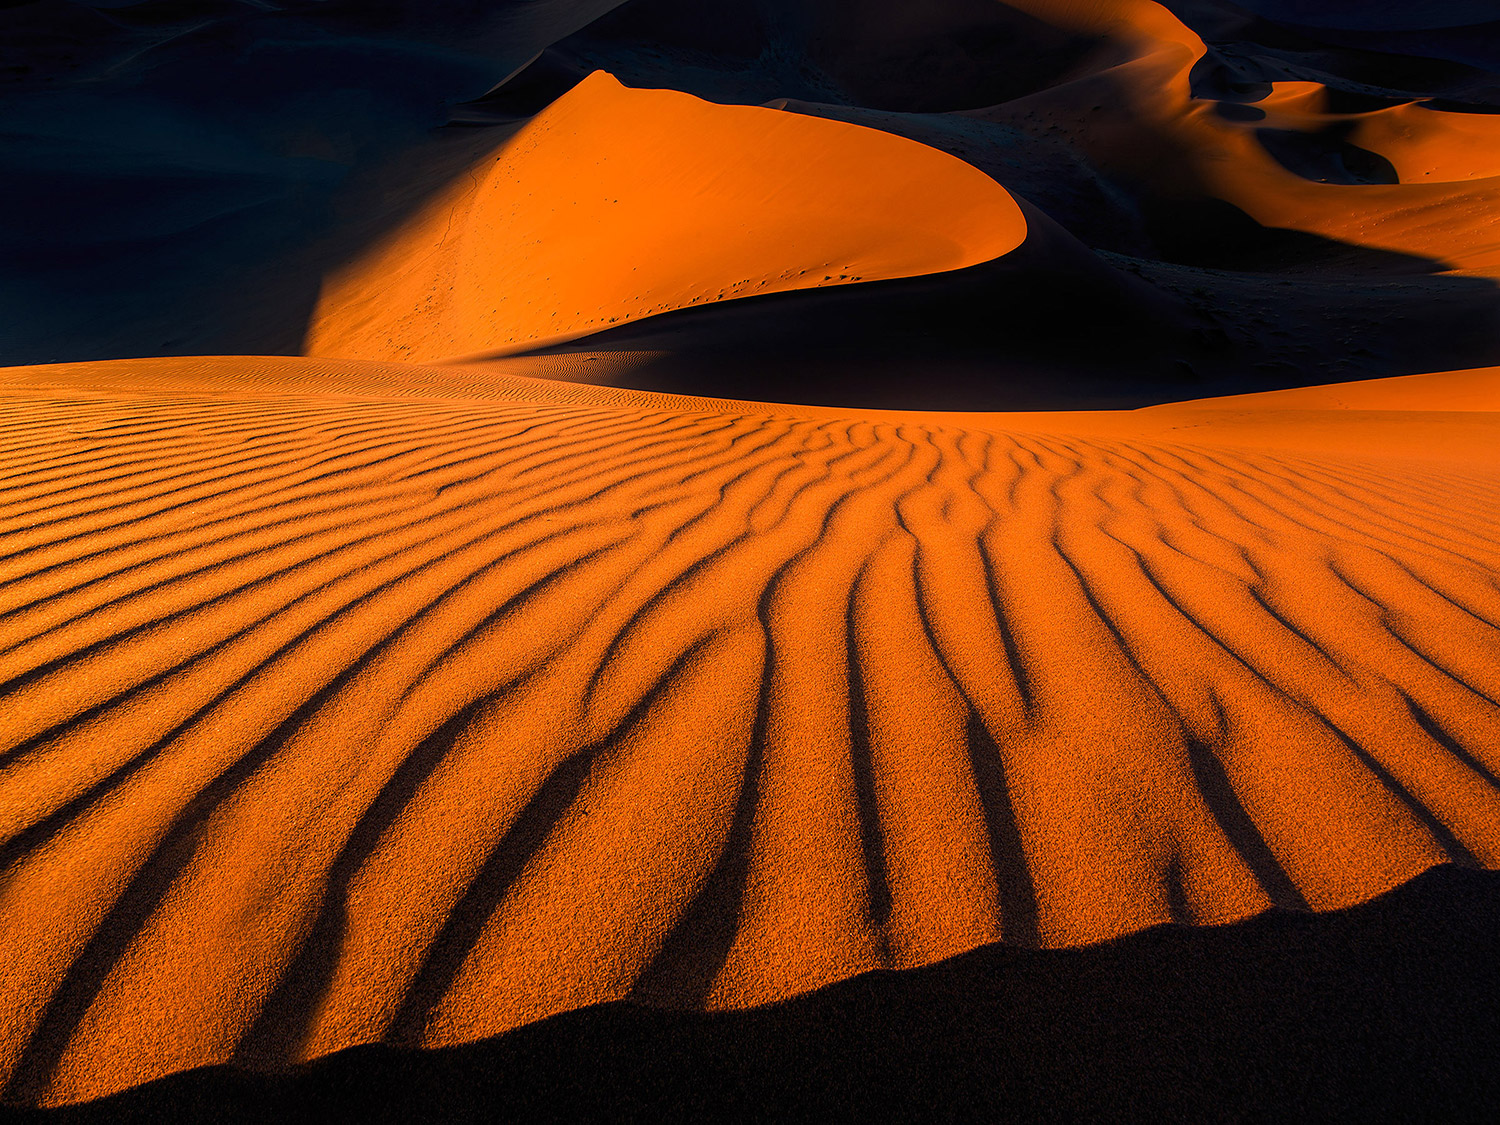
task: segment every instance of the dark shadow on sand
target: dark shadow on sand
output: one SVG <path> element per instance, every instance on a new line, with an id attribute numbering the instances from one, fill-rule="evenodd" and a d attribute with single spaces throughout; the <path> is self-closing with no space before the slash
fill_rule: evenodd
<path id="1" fill-rule="evenodd" d="M 15 1115 L 18 1122 L 433 1120 L 778 1117 L 1076 1120 L 1486 1120 L 1500 1091 L 1500 874 L 1441 866 L 1371 903 L 1321 916 L 1279 909 L 1241 923 L 1204 929 L 1169 925 L 1088 949 L 1029 952 L 993 945 L 923 969 L 871 973 L 781 1004 L 735 1013 L 695 1014 L 618 1002 L 570 1013 L 477 1044 L 425 1052 L 356 1047 L 281 1077 L 219 1067 L 184 1073 L 89 1105 Z"/>

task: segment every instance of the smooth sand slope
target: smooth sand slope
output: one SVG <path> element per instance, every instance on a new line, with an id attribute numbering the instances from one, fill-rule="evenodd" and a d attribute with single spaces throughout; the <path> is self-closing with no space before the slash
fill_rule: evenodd
<path id="1" fill-rule="evenodd" d="M 720 106 L 671 90 L 629 90 L 604 72 L 595 72 L 484 157 L 410 221 L 327 279 L 307 334 L 306 353 L 347 358 L 431 361 L 485 352 L 498 353 L 576 337 L 644 316 L 743 296 L 953 270 L 998 258 L 1024 241 L 1027 221 L 1003 187 L 973 167 L 944 153 L 889 134 L 760 107 Z"/>
<path id="2" fill-rule="evenodd" d="M 758 1005 L 878 966 L 915 966 L 993 941 L 1045 947 L 1085 944 L 1171 920 L 1212 924 L 1280 905 L 1324 910 L 1366 900 L 1441 862 L 1500 867 L 1500 372 L 1439 376 L 1408 405 L 1390 386 L 1304 391 L 1259 410 L 1254 399 L 1108 415 L 899 415 L 692 400 L 528 380 L 499 370 L 233 357 L 3 370 L 0 770 L 0 1067 L 9 1101 L 84 1099 L 207 1062 L 277 1065 L 362 1042 L 453 1044 L 612 997 L 692 1008 Z M 1279 447 L 1260 441 L 1268 414 L 1281 414 Z M 1425 454 L 1384 440 L 1400 430 L 1419 437 Z"/>

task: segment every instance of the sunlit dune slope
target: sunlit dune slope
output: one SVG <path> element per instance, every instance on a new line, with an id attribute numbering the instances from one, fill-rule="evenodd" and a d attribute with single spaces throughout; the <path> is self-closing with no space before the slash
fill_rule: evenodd
<path id="1" fill-rule="evenodd" d="M 628 89 L 599 71 L 561 98 L 388 239 L 327 280 L 307 335 L 308 355 L 428 361 L 568 338 L 659 312 L 752 294 L 940 272 L 989 261 L 1015 248 L 1025 239 L 1026 221 L 1005 190 L 981 172 L 941 152 L 881 132 L 757 107 L 714 105 L 675 91 Z"/>
<path id="2" fill-rule="evenodd" d="M 1271 94 L 1251 106 L 1266 114 L 1256 124 L 1261 129 L 1278 129 L 1314 136 L 1334 134 L 1352 145 L 1386 159 L 1401 184 L 1446 183 L 1500 178 L 1500 117 L 1490 114 L 1444 111 L 1419 101 L 1356 113 L 1338 113 L 1328 110 L 1328 88 L 1318 83 L 1277 82 Z"/>
<path id="3" fill-rule="evenodd" d="M 1216 65 L 1202 39 L 1165 7 L 1150 0 L 1011 0 L 1011 4 L 1059 27 L 1106 38 L 1116 45 L 1121 60 L 1044 90 L 971 115 L 1039 131 L 1059 131 L 1098 167 L 1128 178 L 1166 199 L 1214 198 L 1231 204 L 1264 226 L 1294 230 L 1349 244 L 1429 259 L 1450 268 L 1491 276 L 1500 273 L 1500 244 L 1493 218 L 1500 201 L 1500 171 L 1490 157 L 1500 137 L 1498 119 L 1481 114 L 1450 114 L 1414 105 L 1353 114 L 1328 114 L 1318 98 L 1319 82 L 1269 82 L 1269 92 L 1232 98 L 1224 113 L 1217 100 L 1196 92 Z M 1396 175 L 1394 183 L 1346 159 L 1346 143 L 1389 162 Z"/>
<path id="4" fill-rule="evenodd" d="M 1328 420 L 1271 452 L 1246 442 L 1249 408 L 1068 415 L 900 415 L 712 402 L 526 380 L 497 370 L 409 368 L 405 394 L 381 393 L 396 364 L 219 358 L 0 371 L 0 947 L 0 1068 L 7 1100 L 73 1101 L 226 1058 L 271 1067 L 364 1041 L 451 1044 L 611 997 L 708 1008 L 755 1005 L 878 966 L 913 966 L 996 940 L 1032 947 L 1085 944 L 1173 919 L 1201 924 L 1245 917 L 1274 903 L 1320 910 L 1365 900 L 1442 861 L 1500 867 L 1500 415 L 1306 408 Z M 1375 414 L 1419 433 L 1434 456 L 1324 441 Z"/>

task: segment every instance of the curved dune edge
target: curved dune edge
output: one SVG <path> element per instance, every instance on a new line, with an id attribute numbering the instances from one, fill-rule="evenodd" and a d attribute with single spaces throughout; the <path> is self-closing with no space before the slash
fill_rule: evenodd
<path id="1" fill-rule="evenodd" d="M 1451 413 L 1500 413 L 1500 368 L 1477 368 L 1292 388 L 1252 394 L 1203 399 L 1151 409 L 1181 412 L 1232 409 L 1236 407 L 1246 410 L 1365 411 L 1396 411 L 1410 414 Z"/>
<path id="2" fill-rule="evenodd" d="M 189 1067 L 231 1060 L 272 1067 L 371 1040 L 427 1046 L 475 1040 L 568 1009 L 625 997 L 687 1008 L 759 1005 L 873 968 L 919 966 L 994 941 L 1041 948 L 1088 944 L 1169 921 L 1221 923 L 1282 905 L 1323 911 L 1367 900 L 1442 862 L 1500 868 L 1500 494 L 1493 460 L 1251 446 L 1222 409 L 1161 408 L 1118 415 L 882 415 L 673 399 L 470 371 L 307 360 L 194 359 L 0 370 L 0 692 L 0 1066 L 7 1101 L 86 1100 Z M 1407 426 L 1440 448 L 1454 426 L 1497 428 L 1491 413 L 1309 408 L 1343 426 Z M 423 396 L 372 391 L 402 370 Z M 491 379 L 489 394 L 445 392 L 459 379 Z"/>
<path id="3" fill-rule="evenodd" d="M 1248 105 L 1265 111 L 1265 119 L 1231 120 L 1216 111 L 1216 102 L 1194 97 L 1190 74 L 1209 52 L 1202 39 L 1164 6 L 1151 0 L 1011 0 L 1011 5 L 1059 27 L 1107 37 L 1128 56 L 1125 61 L 1046 90 L 969 115 L 1001 121 L 1027 129 L 1057 128 L 1098 166 L 1153 184 L 1169 198 L 1209 197 L 1230 203 L 1264 226 L 1305 232 L 1350 244 L 1430 259 L 1448 269 L 1493 277 L 1500 273 L 1500 240 L 1492 217 L 1500 198 L 1500 167 L 1492 158 L 1500 139 L 1500 120 L 1488 115 L 1444 113 L 1414 104 L 1362 113 L 1326 113 L 1326 88 L 1314 82 L 1277 82 L 1268 97 Z M 1259 132 L 1267 128 L 1299 133 L 1332 132 L 1391 161 L 1400 183 L 1325 183 L 1288 169 L 1267 151 Z"/>
<path id="4" fill-rule="evenodd" d="M 303 350 L 311 355 L 424 362 L 565 340 L 652 314 L 748 295 L 950 271 L 994 259 L 1022 244 L 1027 222 L 1007 192 L 983 173 L 946 153 L 878 131 L 757 107 L 716 105 L 673 90 L 629 90 L 601 70 L 561 97 L 400 229 L 326 281 Z"/>
<path id="5" fill-rule="evenodd" d="M 595 1120 L 628 1105 L 634 1115 L 717 1120 L 740 1117 L 749 1105 L 771 1117 L 926 1118 L 936 1105 L 955 1118 L 1245 1120 L 1271 1117 L 1469 1119 L 1500 1092 L 1493 1061 L 1500 1044 L 1500 873 L 1442 865 L 1367 903 L 1319 915 L 1275 909 L 1229 926 L 1166 925 L 1086 949 L 1034 951 L 992 944 L 929 966 L 864 974 L 770 1006 L 729 1013 L 668 1010 L 627 1000 L 590 1006 L 483 1040 L 438 1050 L 362 1045 L 274 1075 L 231 1063 L 179 1073 L 80 1107 L 15 1114 L 16 1123 L 149 1121 L 486 1120 L 498 1105 L 513 1119 Z"/>

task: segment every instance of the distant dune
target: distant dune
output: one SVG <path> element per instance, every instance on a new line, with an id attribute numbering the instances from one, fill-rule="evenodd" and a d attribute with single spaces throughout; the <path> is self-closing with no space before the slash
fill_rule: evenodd
<path id="1" fill-rule="evenodd" d="M 1190 0 L 431 0 L 38 1 L 0 8 L 0 843 L 0 1104 L 104 1117 L 188 1107 L 274 1118 L 351 1084 L 384 1116 L 470 1066 L 455 1097 L 576 1099 L 616 1081 L 626 1110 L 666 1080 L 636 1048 L 699 1052 L 704 1107 L 738 1089 L 772 1111 L 791 1083 L 929 1092 L 912 1110 L 994 1104 L 1129 1113 L 1141 1084 L 1183 1090 L 1192 1115 L 1311 1116 L 1348 1107 L 1487 1105 L 1486 1033 L 1500 818 L 1500 24 L 1486 5 Z M 599 1068 L 575 1082 L 563 1072 L 591 1035 Z"/>

